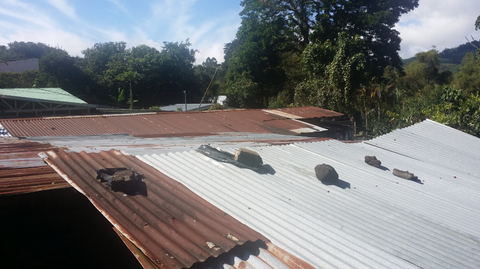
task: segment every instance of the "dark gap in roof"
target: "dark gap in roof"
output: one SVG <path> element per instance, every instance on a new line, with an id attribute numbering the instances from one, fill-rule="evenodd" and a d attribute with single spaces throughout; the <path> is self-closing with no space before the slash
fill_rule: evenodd
<path id="1" fill-rule="evenodd" d="M 0 251 L 1 255 L 0 268 L 142 268 L 138 262 L 114 231 L 111 224 L 100 214 L 84 196 L 73 189 L 65 189 L 46 191 L 28 194 L 8 196 L 0 196 Z"/>
<path id="2" fill-rule="evenodd" d="M 238 245 L 229 251 L 222 254 L 217 257 L 209 257 L 206 261 L 194 263 L 190 268 L 191 269 L 216 268 L 224 268 L 220 266 L 224 264 L 234 265 L 234 257 L 237 257 L 243 260 L 247 260 L 250 255 L 258 256 L 260 252 L 260 248 L 269 249 L 263 240 L 258 240 L 254 242 L 248 241 L 242 245 Z"/>

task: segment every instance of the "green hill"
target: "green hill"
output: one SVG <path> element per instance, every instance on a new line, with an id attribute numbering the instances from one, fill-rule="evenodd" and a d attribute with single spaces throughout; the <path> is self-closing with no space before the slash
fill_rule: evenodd
<path id="1" fill-rule="evenodd" d="M 440 66 L 439 71 L 440 73 L 447 70 L 453 73 L 457 72 L 464 56 L 469 52 L 475 53 L 476 47 L 480 47 L 480 41 L 473 41 L 472 43 L 468 42 L 457 47 L 453 48 L 447 48 L 440 52 L 439 55 Z M 416 57 L 410 57 L 412 58 L 402 59 L 402 62 L 404 67 L 416 60 Z"/>

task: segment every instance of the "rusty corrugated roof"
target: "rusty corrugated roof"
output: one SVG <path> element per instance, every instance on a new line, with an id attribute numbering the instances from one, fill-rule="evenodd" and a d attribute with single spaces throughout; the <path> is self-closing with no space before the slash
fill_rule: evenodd
<path id="1" fill-rule="evenodd" d="M 343 114 L 341 113 L 330 110 L 315 107 L 307 106 L 305 107 L 293 107 L 289 108 L 271 109 L 264 110 L 264 111 L 284 117 L 294 119 L 320 118 L 326 118 L 343 116 Z"/>
<path id="2" fill-rule="evenodd" d="M 46 165 L 38 155 L 39 152 L 58 149 L 58 148 L 47 143 L 40 143 L 21 140 L 14 138 L 0 138 L 0 195 L 28 193 L 33 192 L 47 190 L 70 187 L 71 186 L 50 167 Z"/>
<path id="3" fill-rule="evenodd" d="M 66 180 L 79 191 L 83 193 L 94 205 L 115 227 L 119 231 L 148 257 L 160 268 L 178 268 L 189 267 L 194 263 L 203 261 L 212 256 L 214 257 L 248 241 L 268 241 L 265 237 L 244 225 L 198 196 L 183 185 L 134 157 L 125 155 L 115 151 L 88 154 L 84 152 L 72 153 L 49 151 L 47 162 Z M 113 167 L 127 167 L 132 168 L 144 175 L 148 191 L 147 197 L 141 195 L 127 196 L 120 192 L 113 192 L 107 189 L 95 179 L 97 175 L 95 169 Z"/>
<path id="4" fill-rule="evenodd" d="M 44 166 L 42 167 L 21 168 L 13 169 L 0 169 L 0 195 L 15 194 L 21 194 L 55 189 L 66 188 L 71 186 L 49 166 Z"/>
<path id="5" fill-rule="evenodd" d="M 115 134 L 128 134 L 136 136 L 199 136 L 227 132 L 271 133 L 284 134 L 297 134 L 299 130 L 319 131 L 309 124 L 292 119 L 291 115 L 295 114 L 296 119 L 301 118 L 302 113 L 308 117 L 334 117 L 342 114 L 335 112 L 311 107 L 286 110 L 287 115 L 281 115 L 261 110 L 228 110 L 204 112 L 156 113 L 151 113 L 128 115 L 88 116 L 41 118 L 19 119 L 6 119 L 0 121 L 3 126 L 12 136 L 21 137 L 58 136 Z"/>

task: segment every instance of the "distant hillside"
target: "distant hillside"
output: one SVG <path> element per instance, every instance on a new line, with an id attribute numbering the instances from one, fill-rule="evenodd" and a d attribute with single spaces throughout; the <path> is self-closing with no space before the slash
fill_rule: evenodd
<path id="1" fill-rule="evenodd" d="M 447 48 L 443 50 L 443 51 L 439 53 L 440 59 L 439 57 L 440 65 L 439 72 L 442 72 L 448 70 L 454 73 L 458 70 L 462 60 L 465 55 L 469 52 L 474 53 L 477 49 L 473 46 L 480 47 L 480 41 L 474 41 L 471 43 L 468 42 L 459 46 L 455 48 Z M 416 57 L 410 57 L 412 58 L 402 59 L 402 62 L 404 67 L 416 60 Z"/>

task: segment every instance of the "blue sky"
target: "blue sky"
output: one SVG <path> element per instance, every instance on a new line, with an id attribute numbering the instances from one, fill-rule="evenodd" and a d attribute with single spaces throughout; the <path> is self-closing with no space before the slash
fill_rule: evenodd
<path id="1" fill-rule="evenodd" d="M 196 63 L 201 63 L 208 57 L 216 57 L 219 62 L 223 61 L 223 45 L 233 40 L 241 21 L 238 14 L 241 10 L 240 0 L 139 0 L 135 1 L 129 0 L 0 0 L 0 46 L 15 41 L 25 41 L 40 42 L 65 49 L 72 56 L 82 56 L 81 51 L 99 42 L 126 41 L 128 47 L 144 44 L 160 49 L 164 41 L 173 42 L 184 41 L 188 38 L 192 44 L 192 48 L 198 50 Z M 466 42 L 465 36 L 473 35 L 476 39 L 480 39 L 480 31 L 475 32 L 473 24 L 480 13 L 480 0 L 420 0 L 419 8 L 404 16 L 396 27 L 402 39 L 402 49 L 400 53 L 401 57 L 411 57 L 418 52 L 428 50 L 434 45 L 441 51 L 446 47 L 453 47 Z"/>

